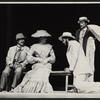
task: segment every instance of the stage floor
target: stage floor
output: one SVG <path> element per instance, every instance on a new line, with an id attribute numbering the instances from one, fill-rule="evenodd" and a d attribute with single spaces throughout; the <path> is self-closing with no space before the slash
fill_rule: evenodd
<path id="1" fill-rule="evenodd" d="M 16 93 L 4 92 L 0 92 L 0 98 L 100 98 L 100 93 L 89 93 L 85 94 L 81 93 L 71 93 L 61 92 L 63 91 L 59 92 L 61 91 L 57 91 L 54 93 Z"/>

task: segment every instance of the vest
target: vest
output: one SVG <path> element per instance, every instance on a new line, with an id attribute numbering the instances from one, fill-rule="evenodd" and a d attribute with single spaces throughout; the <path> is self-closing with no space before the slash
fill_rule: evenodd
<path id="1" fill-rule="evenodd" d="M 93 34 L 91 32 L 87 26 L 87 29 L 83 39 L 83 45 L 82 46 L 85 54 L 86 56 L 86 49 L 87 41 L 90 36 L 94 38 L 95 38 Z M 76 31 L 76 39 L 79 43 L 79 38 L 81 29 L 80 29 Z"/>

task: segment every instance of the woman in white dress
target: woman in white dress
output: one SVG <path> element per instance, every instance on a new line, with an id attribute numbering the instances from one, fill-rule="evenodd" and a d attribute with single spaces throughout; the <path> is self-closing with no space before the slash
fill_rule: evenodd
<path id="1" fill-rule="evenodd" d="M 32 37 L 37 38 L 39 39 L 39 43 L 34 44 L 32 45 L 28 54 L 27 59 L 30 64 L 32 64 L 32 70 L 27 72 L 22 81 L 12 92 L 27 93 L 49 93 L 53 92 L 53 89 L 49 81 L 49 76 L 52 68 L 52 64 L 54 63 L 56 58 L 55 55 L 54 51 L 51 44 L 49 44 L 46 42 L 48 37 L 51 37 L 51 35 L 44 30 L 38 30 L 36 33 L 32 34 Z"/>

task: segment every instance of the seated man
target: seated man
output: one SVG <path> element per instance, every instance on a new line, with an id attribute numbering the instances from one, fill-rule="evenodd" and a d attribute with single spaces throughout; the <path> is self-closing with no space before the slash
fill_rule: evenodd
<path id="1" fill-rule="evenodd" d="M 28 47 L 24 45 L 25 41 L 25 37 L 26 38 L 22 33 L 18 33 L 16 36 L 17 45 L 15 46 L 10 47 L 8 51 L 8 53 L 6 59 L 6 66 L 3 72 L 2 71 L 1 80 L 0 91 L 1 93 L 3 89 L 4 90 L 7 84 L 8 76 L 12 73 L 10 72 L 14 71 L 14 78 L 12 83 L 11 88 L 15 88 L 18 84 L 19 80 L 21 76 L 22 71 L 25 67 L 27 63 L 28 65 L 28 61 L 26 59 L 27 54 L 29 50 L 29 47 Z"/>

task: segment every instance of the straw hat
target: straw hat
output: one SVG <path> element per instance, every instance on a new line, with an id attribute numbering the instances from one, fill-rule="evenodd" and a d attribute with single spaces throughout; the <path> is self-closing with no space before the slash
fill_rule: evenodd
<path id="1" fill-rule="evenodd" d="M 85 17 L 80 17 L 78 23 L 82 22 L 80 21 L 85 21 L 89 23 L 91 21 L 87 19 L 89 18 Z"/>
<path id="2" fill-rule="evenodd" d="M 16 40 L 23 39 L 27 38 L 22 34 L 24 33 L 19 33 L 17 34 L 16 35 Z"/>
<path id="3" fill-rule="evenodd" d="M 43 30 L 37 30 L 36 33 L 35 33 L 30 36 L 36 38 L 45 37 L 51 37 L 51 36 L 47 31 Z"/>
<path id="4" fill-rule="evenodd" d="M 63 32 L 62 36 L 59 37 L 59 40 L 62 41 L 63 41 L 63 38 L 70 38 L 75 39 L 74 35 L 73 37 L 72 34 L 69 32 Z"/>

